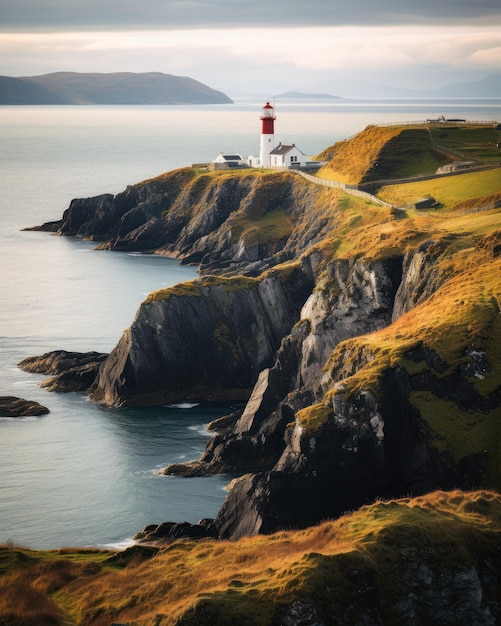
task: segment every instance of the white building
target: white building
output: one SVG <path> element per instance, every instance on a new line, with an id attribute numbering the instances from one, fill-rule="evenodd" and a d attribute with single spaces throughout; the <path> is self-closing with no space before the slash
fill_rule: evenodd
<path id="1" fill-rule="evenodd" d="M 248 157 L 247 162 L 249 166 L 278 169 L 287 169 L 303 167 L 311 164 L 311 157 L 308 157 L 292 143 L 292 145 L 276 144 L 274 129 L 274 122 L 276 118 L 273 106 L 267 101 L 262 110 L 261 121 L 260 152 L 258 157 L 252 155 Z"/>
<path id="2" fill-rule="evenodd" d="M 246 160 L 237 151 L 233 153 L 220 153 L 210 164 L 206 165 L 210 170 L 219 170 L 248 167 L 280 169 L 309 168 L 319 167 L 321 163 L 312 161 L 312 157 L 305 155 L 295 144 L 289 145 L 275 142 L 274 122 L 276 118 L 274 108 L 270 102 L 266 102 L 262 109 L 262 113 L 260 117 L 261 122 L 260 149 L 259 156 L 250 155 Z"/>
<path id="3" fill-rule="evenodd" d="M 212 162 L 212 167 L 209 169 L 228 169 L 233 168 L 248 167 L 247 161 L 237 152 L 228 154 L 221 152 Z"/>
<path id="4" fill-rule="evenodd" d="M 269 167 L 276 168 L 289 169 L 303 167 L 311 160 L 300 150 L 294 144 L 290 145 L 279 143 L 277 147 L 272 150 L 269 155 Z"/>

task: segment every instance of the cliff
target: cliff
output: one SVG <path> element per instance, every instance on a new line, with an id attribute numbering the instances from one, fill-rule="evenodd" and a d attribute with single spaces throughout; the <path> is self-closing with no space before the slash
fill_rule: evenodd
<path id="1" fill-rule="evenodd" d="M 185 167 L 129 187 L 122 193 L 116 195 L 106 194 L 91 198 L 73 200 L 61 219 L 33 228 L 66 236 L 75 236 L 98 242 L 100 248 L 125 251 L 148 251 L 177 257 L 181 262 L 199 265 L 201 274 L 216 273 L 228 276 L 241 274 L 258 276 L 265 270 L 282 262 L 295 259 L 314 242 L 325 237 L 331 226 L 330 195 L 319 187 L 308 185 L 291 173 L 268 173 L 245 170 L 241 172 L 201 172 Z"/>
<path id="2" fill-rule="evenodd" d="M 305 181 L 296 174 L 252 171 L 207 173 L 185 168 L 128 188 L 125 193 L 73 201 L 61 220 L 41 227 L 63 235 L 88 237 L 109 249 L 143 249 L 200 264 L 200 279 L 149 295 L 114 350 L 87 380 L 92 399 L 112 405 L 161 404 L 179 399 L 244 401 L 243 410 L 213 425 L 214 434 L 200 460 L 165 468 L 164 473 L 188 476 L 221 473 L 239 474 L 217 518 L 207 524 L 208 535 L 230 538 L 308 526 L 374 500 L 455 488 L 501 488 L 501 458 L 497 444 L 501 422 L 500 281 L 501 215 L 494 205 L 483 211 L 474 210 L 477 189 L 460 185 L 460 176 L 448 178 L 469 204 L 468 213 L 451 207 L 432 214 L 382 206 Z"/>
<path id="3" fill-rule="evenodd" d="M 272 364 L 274 355 L 282 339 L 298 319 L 304 288 L 313 278 L 297 271 L 298 288 L 294 290 L 278 275 L 270 274 L 259 280 L 241 277 L 230 278 L 202 279 L 151 294 L 141 306 L 132 325 L 124 334 L 99 371 L 91 395 L 92 399 L 114 405 L 155 404 L 185 399 L 199 401 L 208 400 L 246 400 L 259 372 Z"/>

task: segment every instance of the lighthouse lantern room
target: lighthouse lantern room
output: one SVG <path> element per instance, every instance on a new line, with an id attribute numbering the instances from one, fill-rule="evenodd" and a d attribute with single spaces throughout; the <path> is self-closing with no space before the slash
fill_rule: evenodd
<path id="1" fill-rule="evenodd" d="M 274 107 L 267 101 L 262 110 L 262 114 L 260 118 L 262 122 L 260 146 L 260 163 L 261 167 L 270 167 L 270 152 L 275 148 L 274 125 L 274 121 L 276 118 L 274 112 Z"/>

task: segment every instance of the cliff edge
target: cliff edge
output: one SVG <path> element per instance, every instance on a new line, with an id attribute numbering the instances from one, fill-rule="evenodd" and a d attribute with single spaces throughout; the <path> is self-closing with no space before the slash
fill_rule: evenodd
<path id="1" fill-rule="evenodd" d="M 239 474 L 217 518 L 210 525 L 210 535 L 232 538 L 308 526 L 375 500 L 456 488 L 501 488 L 501 459 L 497 444 L 501 419 L 500 303 L 501 299 L 501 214 L 495 203 L 487 206 L 472 186 L 467 189 L 468 211 L 449 206 L 432 214 L 404 208 L 397 210 L 306 181 L 293 172 L 203 172 L 184 168 L 128 188 L 124 193 L 73 201 L 61 220 L 41 227 L 60 234 L 94 239 L 101 248 L 140 250 L 176 256 L 183 262 L 199 264 L 200 279 L 151 294 L 141 305 L 133 322 L 109 356 L 95 366 L 86 388 L 94 400 L 112 405 L 161 404 L 178 399 L 243 401 L 243 410 L 213 426 L 214 434 L 200 460 L 165 468 L 164 473 L 188 476 L 220 473 Z M 454 186 L 461 176 L 448 178 Z"/>

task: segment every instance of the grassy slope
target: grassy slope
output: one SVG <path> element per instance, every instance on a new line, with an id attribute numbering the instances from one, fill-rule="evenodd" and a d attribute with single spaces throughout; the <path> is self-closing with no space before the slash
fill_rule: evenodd
<path id="1" fill-rule="evenodd" d="M 433 172 L 442 164 L 450 160 L 436 152 L 431 146 L 428 131 L 424 128 L 386 127 L 370 126 L 349 141 L 337 143 L 333 151 L 333 157 L 319 172 L 318 176 L 352 184 L 356 184 L 372 180 L 403 177 L 426 173 Z M 321 154 L 318 158 L 326 155 Z"/>
<path id="2" fill-rule="evenodd" d="M 496 146 L 501 140 L 501 129 L 495 127 L 468 125 L 461 126 L 435 125 L 431 125 L 430 127 L 434 142 L 438 145 L 458 153 L 466 160 L 473 160 L 481 162 L 499 162 L 501 155 L 501 150 Z"/>
<path id="3" fill-rule="evenodd" d="M 486 206 L 501 198 L 501 174 L 499 169 L 487 170 L 488 171 L 464 173 L 456 175 L 451 180 L 447 177 L 411 183 L 386 186 L 381 188 L 377 194 L 382 200 L 402 206 L 409 205 L 426 196 L 432 196 L 438 203 L 438 208 L 452 209 L 456 208 L 457 210 Z"/>
<path id="4" fill-rule="evenodd" d="M 501 339 L 499 327 L 499 308 L 501 304 L 501 268 L 497 250 L 501 236 L 501 210 L 464 213 L 458 210 L 484 203 L 486 193 L 489 197 L 501 192 L 501 180 L 496 170 L 477 173 L 461 174 L 423 183 L 413 183 L 387 188 L 398 191 L 397 197 L 408 198 L 425 193 L 425 185 L 434 185 L 433 191 L 444 207 L 434 212 L 405 211 L 397 212 L 330 189 L 322 189 L 311 212 L 293 220 L 278 207 L 267 214 L 258 209 L 253 221 L 245 214 L 230 217 L 232 232 L 241 233 L 260 224 L 272 225 L 272 231 L 283 233 L 282 224 L 294 232 L 308 229 L 308 221 L 322 220 L 331 225 L 330 235 L 309 250 L 321 250 L 324 261 L 354 257 L 376 260 L 404 254 L 426 242 L 435 241 L 434 248 L 428 252 L 438 255 L 437 267 L 440 284 L 434 296 L 384 330 L 342 343 L 332 355 L 327 367 L 334 383 L 343 380 L 343 386 L 349 393 L 368 388 L 377 394 L 380 376 L 386 368 L 401 365 L 412 371 L 425 365 L 410 363 L 405 358 L 406 351 L 422 342 L 435 351 L 449 364 L 449 372 L 454 372 L 466 359 L 466 350 L 472 347 L 487 353 L 491 369 L 482 381 L 474 381 L 483 396 L 492 393 L 501 378 Z M 427 421 L 438 449 L 449 448 L 457 461 L 474 452 L 487 449 L 490 459 L 490 476 L 487 483 L 501 489 L 500 409 L 489 414 L 471 414 L 442 403 L 438 398 L 413 394 L 412 401 Z M 258 279 L 207 278 L 152 294 L 149 299 L 161 299 L 176 295 L 197 295 L 204 284 L 219 282 L 227 289 L 257 287 Z M 298 417 L 305 428 L 313 429 L 330 417 L 327 406 L 332 390 L 325 397 L 326 405 L 305 409 Z M 255 171 L 247 174 L 219 173 L 193 178 L 193 186 L 207 187 L 233 176 L 256 176 Z M 281 179 L 282 174 L 266 174 L 265 187 L 272 186 L 274 178 Z M 354 364 L 370 357 L 370 363 L 353 371 Z M 286 272 L 295 261 L 278 267 L 274 271 Z M 471 437 L 462 436 L 470 431 Z"/>
<path id="5" fill-rule="evenodd" d="M 332 239 L 321 242 L 322 248 L 332 250 L 332 258 L 363 257 L 369 259 L 381 259 L 403 254 L 426 242 L 435 242 L 427 253 L 437 256 L 438 282 L 434 295 L 381 331 L 347 340 L 337 347 L 326 366 L 331 375 L 332 387 L 326 394 L 324 404 L 304 409 L 297 417 L 306 431 L 313 431 L 330 418 L 329 401 L 332 394 L 343 391 L 349 394 L 368 389 L 378 395 L 380 378 L 386 369 L 399 365 L 407 369 L 410 374 L 426 366 L 408 361 L 404 356 L 408 350 L 422 344 L 435 351 L 448 365 L 447 376 L 467 360 L 467 351 L 472 348 L 486 353 L 490 366 L 483 379 L 473 379 L 474 385 L 484 398 L 499 388 L 501 377 L 501 259 L 499 255 L 501 243 L 501 210 L 476 212 L 472 207 L 484 204 L 486 194 L 491 198 L 501 191 L 499 172 L 488 171 L 480 173 L 463 174 L 430 182 L 444 209 L 430 213 L 409 210 L 400 214 L 400 219 L 391 219 L 386 209 L 375 209 L 380 219 L 363 220 L 348 205 L 341 223 L 352 224 L 348 237 L 345 228 L 333 232 Z M 439 450 L 449 452 L 456 462 L 478 452 L 487 451 L 489 462 L 486 484 L 501 490 L 501 407 L 489 412 L 471 412 L 426 393 L 411 395 L 411 403 L 419 409 L 430 430 L 434 443 Z M 425 183 L 398 185 L 398 197 L 411 197 L 415 194 L 422 194 Z"/>
<path id="6" fill-rule="evenodd" d="M 491 127 L 466 126 L 461 127 L 434 125 L 408 127 L 391 126 L 387 127 L 369 126 L 351 140 L 339 142 L 324 151 L 316 158 L 329 161 L 319 172 L 320 177 L 356 184 L 381 179 L 406 177 L 434 173 L 439 166 L 455 160 L 475 160 L 481 163 L 499 162 L 501 151 L 496 147 L 501 139 L 501 130 Z M 445 151 L 453 151 L 452 155 Z"/>
<path id="7" fill-rule="evenodd" d="M 123 553 L 120 559 L 110 558 L 110 553 L 89 551 L 37 552 L 9 547 L 0 548 L 0 623 L 22 626 L 64 625 L 107 626 L 112 622 L 164 626 L 175 624 L 177 619 L 184 616 L 183 624 L 230 626 L 243 623 L 264 626 L 277 625 L 280 611 L 295 600 L 311 599 L 331 613 L 353 620 L 367 609 L 367 599 L 360 595 L 359 579 L 372 578 L 384 601 L 381 605 L 386 624 L 397 623 L 391 609 L 398 584 L 397 571 L 403 564 L 403 550 L 434 550 L 433 562 L 436 569 L 474 565 L 494 552 L 499 547 L 501 523 L 501 497 L 493 492 L 449 493 L 440 492 L 417 498 L 375 503 L 351 514 L 306 530 L 286 532 L 229 542 L 212 541 L 196 542 L 179 541 L 146 559 L 138 553 Z M 197 615 L 193 608 L 200 601 L 205 610 Z"/>

